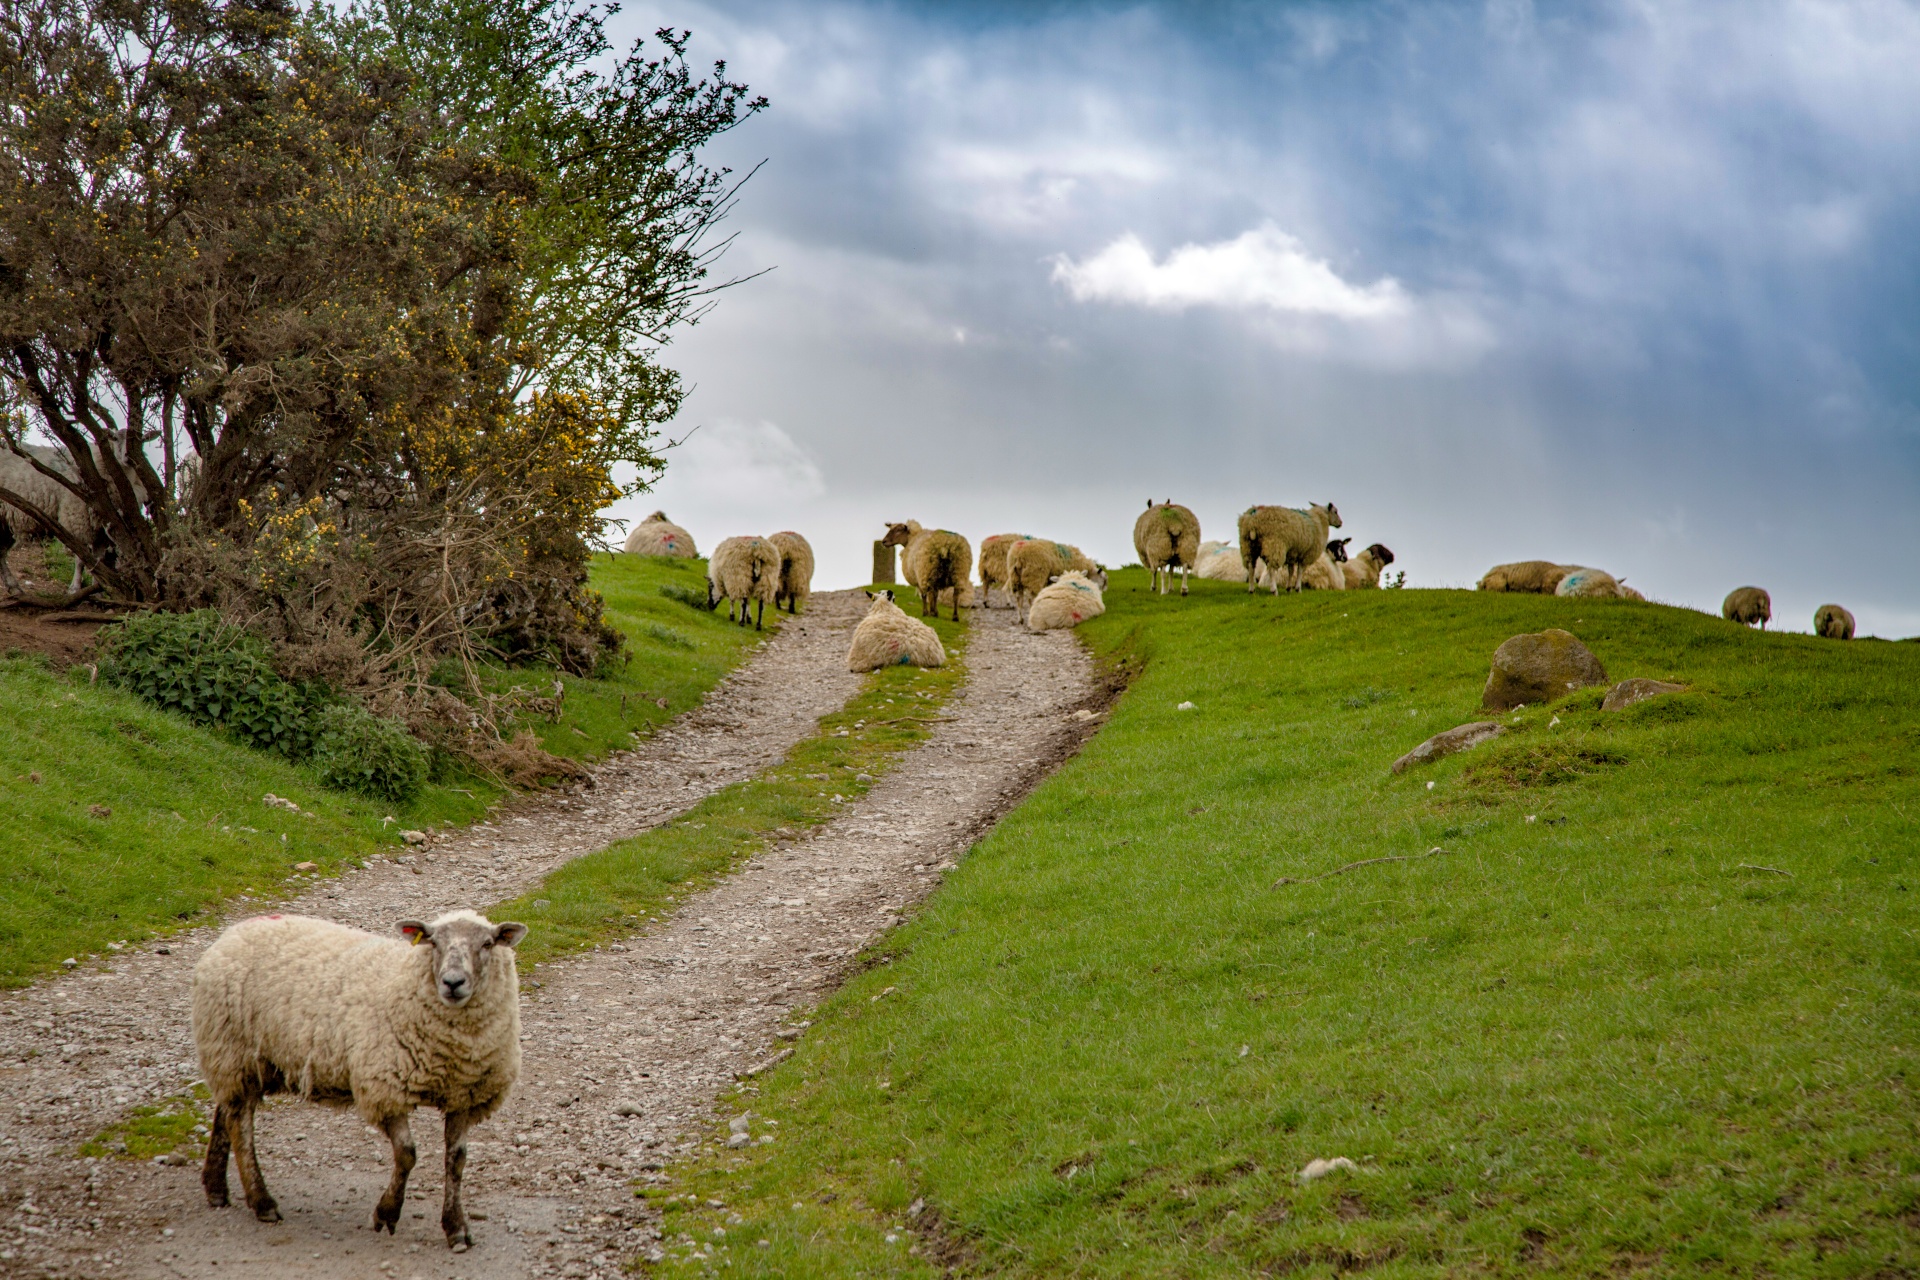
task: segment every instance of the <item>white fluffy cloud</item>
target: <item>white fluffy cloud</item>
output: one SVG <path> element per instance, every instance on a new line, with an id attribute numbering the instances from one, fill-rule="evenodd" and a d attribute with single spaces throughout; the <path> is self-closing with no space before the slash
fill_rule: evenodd
<path id="1" fill-rule="evenodd" d="M 668 453 L 668 471 L 658 490 L 663 500 L 676 498 L 694 505 L 720 507 L 779 499 L 787 501 L 813 499 L 825 493 L 826 485 L 821 469 L 808 452 L 784 429 L 772 421 L 721 421 L 697 429 L 682 445 Z"/>

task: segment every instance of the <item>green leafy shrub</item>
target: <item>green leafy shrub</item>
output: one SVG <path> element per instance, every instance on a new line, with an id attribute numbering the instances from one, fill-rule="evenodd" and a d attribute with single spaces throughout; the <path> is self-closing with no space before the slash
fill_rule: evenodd
<path id="1" fill-rule="evenodd" d="M 290 683 L 273 670 L 265 642 L 223 622 L 213 610 L 181 614 L 155 612 L 131 617 L 100 632 L 101 676 L 157 707 L 179 713 L 198 724 L 222 726 L 252 746 L 276 751 L 298 760 L 312 750 L 314 714 L 328 697 L 323 687 Z"/>
<path id="2" fill-rule="evenodd" d="M 675 582 L 662 582 L 658 588 L 659 594 L 666 598 L 678 601 L 691 607 L 705 611 L 709 606 L 708 594 L 704 591 Z"/>
<path id="3" fill-rule="evenodd" d="M 315 718 L 312 762 L 324 785 L 398 803 L 410 800 L 427 780 L 431 761 L 428 750 L 396 723 L 376 716 L 356 705 L 342 703 L 324 707 Z"/>

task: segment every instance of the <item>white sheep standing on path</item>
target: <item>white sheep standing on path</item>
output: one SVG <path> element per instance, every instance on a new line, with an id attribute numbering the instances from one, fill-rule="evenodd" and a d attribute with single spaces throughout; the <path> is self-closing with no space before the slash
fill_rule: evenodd
<path id="1" fill-rule="evenodd" d="M 404 941 L 309 917 L 270 915 L 246 920 L 226 930 L 197 962 L 192 981 L 192 1019 L 201 1070 L 216 1107 L 202 1181 L 211 1206 L 228 1205 L 228 1151 L 232 1151 L 248 1206 L 262 1222 L 279 1222 L 281 1215 L 263 1180 L 254 1148 L 253 1115 L 263 1096 L 284 1092 L 352 1110 L 388 1136 L 395 1157 L 392 1178 L 376 1207 L 373 1227 L 393 1233 L 401 1212 L 407 1180 L 416 1158 L 409 1117 L 417 1106 L 433 1106 L 445 1114 L 445 1186 L 441 1224 L 450 1248 L 462 1252 L 473 1243 L 460 1197 L 468 1129 L 500 1107 L 520 1072 L 519 997 L 514 945 L 526 934 L 522 923 L 493 923 L 470 911 L 454 911 L 429 923 L 400 921 Z"/>
<path id="2" fill-rule="evenodd" d="M 943 599 L 951 599 L 954 621 L 958 621 L 960 608 L 973 603 L 970 578 L 973 565 L 972 547 L 963 536 L 949 530 L 924 529 L 916 520 L 891 523 L 882 543 L 903 547 L 903 576 L 922 596 L 922 617 L 937 615 Z"/>
<path id="3" fill-rule="evenodd" d="M 1305 570 L 1324 555 L 1329 529 L 1342 527 L 1341 517 L 1333 503 L 1298 509 L 1275 506 L 1254 506 L 1243 512 L 1238 521 L 1241 560 L 1249 575 L 1248 593 L 1253 593 L 1259 584 L 1253 580 L 1255 563 L 1264 560 L 1272 574 L 1272 592 L 1277 595 L 1283 585 L 1294 593 L 1302 589 Z"/>
<path id="4" fill-rule="evenodd" d="M 786 600 L 789 614 L 796 614 L 798 601 L 810 595 L 815 559 L 809 542 L 799 533 L 792 531 L 781 531 L 770 536 L 769 540 L 778 551 L 781 559 L 778 583 L 774 603 L 777 612 L 782 599 Z"/>
<path id="5" fill-rule="evenodd" d="M 708 609 L 715 609 L 722 598 L 729 604 L 729 621 L 734 621 L 736 600 L 739 607 L 738 623 L 744 627 L 748 617 L 750 602 L 759 604 L 755 619 L 756 630 L 761 629 L 767 604 L 774 604 L 777 613 L 782 563 L 780 549 L 768 539 L 755 536 L 725 538 L 715 549 L 709 561 L 709 584 Z"/>

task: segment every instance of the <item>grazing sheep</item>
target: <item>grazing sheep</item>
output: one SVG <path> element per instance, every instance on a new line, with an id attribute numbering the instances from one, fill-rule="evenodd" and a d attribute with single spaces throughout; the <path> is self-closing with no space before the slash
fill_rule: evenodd
<path id="1" fill-rule="evenodd" d="M 1156 505 L 1149 498 L 1145 511 L 1137 518 L 1133 533 L 1136 552 L 1150 573 L 1150 589 L 1162 595 L 1170 588 L 1174 569 L 1181 571 L 1180 595 L 1188 595 L 1188 575 L 1199 557 L 1200 523 L 1189 508 L 1168 502 Z"/>
<path id="2" fill-rule="evenodd" d="M 1851 640 L 1855 634 L 1855 619 L 1847 609 L 1836 604 L 1823 604 L 1816 612 L 1814 619 L 1814 633 L 1821 637 L 1840 640 Z"/>
<path id="3" fill-rule="evenodd" d="M 716 609 L 720 600 L 725 598 L 729 607 L 729 620 L 733 622 L 735 601 L 739 606 L 738 624 L 744 626 L 748 617 L 748 603 L 756 603 L 755 628 L 762 629 L 765 604 L 776 603 L 781 575 L 781 552 L 769 539 L 758 537 L 730 537 L 722 541 L 715 549 L 709 563 L 708 609 Z"/>
<path id="4" fill-rule="evenodd" d="M 937 634 L 929 625 L 908 615 L 895 604 L 892 590 L 867 593 L 873 602 L 868 613 L 855 628 L 848 655 L 848 671 L 861 673 L 887 666 L 908 664 L 924 667 L 944 666 L 945 654 Z"/>
<path id="5" fill-rule="evenodd" d="M 1377 589 L 1383 569 L 1395 561 L 1394 553 L 1382 544 L 1375 542 L 1343 565 L 1344 586 L 1348 589 Z"/>
<path id="6" fill-rule="evenodd" d="M 1076 546 L 1043 539 L 1025 539 L 1011 545 L 1008 552 L 1008 590 L 1013 597 L 1017 618 L 1023 620 L 1033 598 L 1055 578 L 1068 571 L 1078 571 L 1105 590 L 1107 583 L 1106 573 Z"/>
<path id="7" fill-rule="evenodd" d="M 97 541 L 97 531 L 91 510 L 82 498 L 35 467 L 29 458 L 0 445 L 0 489 L 10 490 L 53 522 L 84 541 Z M 6 561 L 11 550 L 22 538 L 52 537 L 52 528 L 47 521 L 20 507 L 0 499 L 0 579 L 10 597 L 23 597 L 25 591 Z M 65 449 L 23 444 L 25 453 L 49 468 L 69 477 L 75 473 Z M 68 595 L 80 590 L 82 565 L 76 556 Z"/>
<path id="8" fill-rule="evenodd" d="M 1248 578 L 1247 568 L 1242 564 L 1236 547 L 1220 541 L 1208 541 L 1201 544 L 1196 555 L 1195 576 L 1205 579 L 1234 582 L 1245 582 Z"/>
<path id="9" fill-rule="evenodd" d="M 1569 573 L 1558 583 L 1554 592 L 1556 596 L 1574 598 L 1621 598 L 1623 594 L 1622 584 L 1606 571 L 1592 568 L 1579 567 Z"/>
<path id="10" fill-rule="evenodd" d="M 1079 571 L 1067 571 L 1037 593 L 1027 611 L 1027 626 L 1035 633 L 1053 629 L 1070 629 L 1082 621 L 1104 614 L 1103 586 Z"/>
<path id="11" fill-rule="evenodd" d="M 202 1180 L 210 1205 L 228 1205 L 228 1152 L 235 1158 L 247 1205 L 262 1222 L 281 1220 L 264 1182 L 254 1148 L 253 1115 L 263 1096 L 283 1092 L 351 1110 L 387 1135 L 395 1158 L 392 1177 L 375 1210 L 374 1228 L 393 1232 L 400 1216 L 407 1180 L 416 1158 L 409 1117 L 417 1106 L 437 1107 L 446 1117 L 445 1188 L 441 1222 L 449 1247 L 463 1252 L 472 1242 L 460 1196 L 468 1129 L 500 1107 L 520 1070 L 518 984 L 514 947 L 527 930 L 519 923 L 495 924 L 470 911 L 454 911 L 427 924 L 408 919 L 397 926 L 407 942 L 308 917 L 272 915 L 246 920 L 226 930 L 198 960 L 192 979 L 192 1021 L 202 1073 L 216 1106 Z"/>
<path id="12" fill-rule="evenodd" d="M 926 530 L 916 520 L 892 523 L 882 543 L 903 546 L 903 577 L 921 594 L 923 616 L 935 615 L 946 598 L 943 593 L 950 591 L 954 620 L 958 620 L 960 608 L 972 602 L 971 582 L 972 549 L 964 537 L 949 530 Z"/>
<path id="13" fill-rule="evenodd" d="M 986 607 L 992 607 L 991 597 L 993 588 L 999 587 L 1004 595 L 1008 594 L 1006 585 L 1007 571 L 1007 552 L 1012 543 L 1032 536 L 1027 534 L 1006 533 L 991 536 L 981 541 L 979 548 L 979 571 L 981 587 L 980 603 Z"/>
<path id="14" fill-rule="evenodd" d="M 789 614 L 797 613 L 797 601 L 810 595 L 810 584 L 815 562 L 810 545 L 802 535 L 792 531 L 784 531 L 772 534 L 769 540 L 779 552 L 780 564 L 777 589 L 774 601 L 777 610 L 782 599 L 787 600 Z"/>
<path id="15" fill-rule="evenodd" d="M 1749 626 L 1757 623 L 1763 631 L 1771 617 L 1770 595 L 1763 589 L 1751 586 L 1734 589 L 1723 601 L 1722 617 Z"/>
<path id="16" fill-rule="evenodd" d="M 693 539 L 689 532 L 670 521 L 663 511 L 656 511 L 635 527 L 627 539 L 624 549 L 628 554 L 690 558 L 697 558 L 698 553 Z"/>
<path id="17" fill-rule="evenodd" d="M 1256 562 L 1264 560 L 1272 575 L 1272 592 L 1278 595 L 1283 583 L 1290 592 L 1301 590 L 1306 569 L 1325 554 L 1328 530 L 1343 525 L 1336 507 L 1330 504 L 1313 504 L 1304 510 L 1273 506 L 1253 506 L 1241 514 L 1238 524 L 1241 560 L 1249 575 L 1249 594 L 1262 584 L 1252 581 Z"/>
<path id="18" fill-rule="evenodd" d="M 1477 582 L 1477 589 L 1485 591 L 1545 594 L 1554 594 L 1562 579 L 1580 567 L 1539 560 L 1498 565 L 1489 571 Z"/>

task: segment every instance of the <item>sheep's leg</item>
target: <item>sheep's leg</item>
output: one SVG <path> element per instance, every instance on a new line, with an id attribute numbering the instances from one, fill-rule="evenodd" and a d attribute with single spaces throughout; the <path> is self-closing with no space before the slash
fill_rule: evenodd
<path id="1" fill-rule="evenodd" d="M 763 630 L 765 600 L 756 601 L 755 626 L 756 631 Z M 776 615 L 778 611 L 776 606 Z"/>
<path id="2" fill-rule="evenodd" d="M 1181 567 L 1181 583 L 1180 594 L 1185 598 L 1189 593 L 1189 568 L 1184 563 Z"/>
<path id="3" fill-rule="evenodd" d="M 449 1112 L 445 1116 L 445 1171 L 443 1205 L 441 1223 L 449 1248 L 457 1252 L 464 1252 L 472 1245 L 472 1239 L 462 1201 L 462 1184 L 467 1154 L 466 1135 L 474 1120 L 472 1111 Z"/>
<path id="4" fill-rule="evenodd" d="M 218 1104 L 213 1117 L 206 1158 L 203 1166 L 202 1183 L 210 1206 L 218 1208 L 227 1207 L 230 1203 L 228 1180 L 228 1165 L 231 1146 L 227 1127 L 230 1121 L 230 1108 L 225 1104 Z"/>
<path id="5" fill-rule="evenodd" d="M 16 539 L 11 526 L 4 517 L 0 517 L 0 582 L 3 582 L 7 595 L 13 598 L 22 598 L 25 592 L 8 562 L 8 557 L 12 548 L 16 545 Z"/>
<path id="6" fill-rule="evenodd" d="M 376 1233 L 383 1228 L 393 1235 L 403 1207 L 406 1184 L 417 1157 L 416 1147 L 412 1138 L 408 1116 L 403 1114 L 385 1120 L 382 1125 L 390 1140 L 394 1158 L 394 1168 L 389 1185 L 377 1205 L 374 1226 Z"/>
<path id="7" fill-rule="evenodd" d="M 248 1207 L 260 1221 L 270 1223 L 282 1220 L 277 1205 L 267 1190 L 258 1164 L 254 1141 L 254 1117 L 257 1099 L 251 1096 L 242 1096 L 228 1110 L 228 1132 L 237 1170 Z"/>

